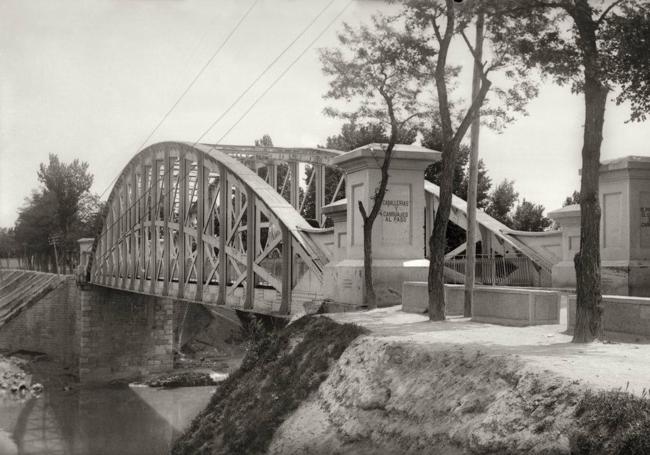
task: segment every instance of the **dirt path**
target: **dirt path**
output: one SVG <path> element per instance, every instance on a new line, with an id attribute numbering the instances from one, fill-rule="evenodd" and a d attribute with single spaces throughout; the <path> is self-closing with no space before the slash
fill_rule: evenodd
<path id="1" fill-rule="evenodd" d="M 566 310 L 562 311 L 561 324 L 518 328 L 472 322 L 466 318 L 452 318 L 444 322 L 430 322 L 427 316 L 401 312 L 401 306 L 362 312 L 331 314 L 326 315 L 338 322 L 351 322 L 364 326 L 373 332 L 370 336 L 385 338 L 395 341 L 405 341 L 425 345 L 432 350 L 446 349 L 451 345 L 478 348 L 482 350 L 514 355 L 525 362 L 571 380 L 581 381 L 596 389 L 625 389 L 637 395 L 650 388 L 650 344 L 618 343 L 595 343 L 583 345 L 572 344 L 570 335 L 566 335 Z"/>

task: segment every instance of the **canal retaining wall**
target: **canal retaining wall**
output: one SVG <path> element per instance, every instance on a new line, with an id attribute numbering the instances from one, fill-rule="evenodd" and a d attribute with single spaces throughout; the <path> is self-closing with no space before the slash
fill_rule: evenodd
<path id="1" fill-rule="evenodd" d="M 0 326 L 0 350 L 7 352 L 23 350 L 43 353 L 70 366 L 75 366 L 79 350 L 79 336 L 77 327 L 78 289 L 72 276 L 60 276 L 38 272 L 2 270 L 0 274 L 0 287 L 7 291 L 5 296 L 7 300 L 5 308 L 12 313 Z"/>

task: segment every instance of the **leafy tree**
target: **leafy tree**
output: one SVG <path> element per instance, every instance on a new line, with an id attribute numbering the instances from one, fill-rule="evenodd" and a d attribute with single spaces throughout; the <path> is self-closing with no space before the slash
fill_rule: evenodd
<path id="1" fill-rule="evenodd" d="M 257 147 L 273 147 L 273 143 L 272 139 L 269 134 L 263 134 L 262 138 L 254 140 L 254 145 Z"/>
<path id="2" fill-rule="evenodd" d="M 13 228 L 6 228 L 0 227 L 0 257 L 10 258 L 19 256 L 21 248 L 19 243 L 16 241 L 15 232 Z"/>
<path id="3" fill-rule="evenodd" d="M 419 109 L 419 98 L 422 88 L 415 76 L 424 72 L 428 54 L 422 53 L 404 52 L 412 40 L 409 33 L 398 31 L 394 19 L 375 15 L 370 26 L 362 25 L 357 30 L 346 24 L 342 33 L 338 36 L 341 47 L 321 50 L 321 58 L 324 73 L 331 77 L 329 90 L 326 97 L 338 100 L 350 101 L 354 98 L 359 101 L 359 108 L 354 113 L 338 111 L 329 107 L 325 112 L 331 115 L 349 119 L 355 118 L 378 119 L 391 128 L 381 167 L 381 180 L 378 188 L 368 189 L 373 195 L 372 207 L 367 207 L 359 200 L 359 209 L 363 222 L 365 303 L 370 308 L 376 307 L 376 297 L 372 280 L 372 228 L 381 208 L 388 184 L 390 165 L 394 147 L 399 139 L 399 132 L 413 119 L 424 112 Z"/>
<path id="4" fill-rule="evenodd" d="M 564 207 L 569 205 L 580 204 L 580 195 L 579 191 L 574 191 L 571 196 L 566 197 L 562 205 Z"/>
<path id="5" fill-rule="evenodd" d="M 60 252 L 60 264 L 70 270 L 78 258 L 78 246 L 76 241 L 81 237 L 94 236 L 103 221 L 101 214 L 102 207 L 97 196 L 88 193 L 94 177 L 88 171 L 88 164 L 75 159 L 70 163 L 62 163 L 55 154 L 50 154 L 48 163 L 41 163 L 37 174 L 42 186 L 38 191 L 34 191 L 20 210 L 15 227 L 16 241 L 23 246 L 28 255 L 35 257 L 38 264 L 34 265 L 46 270 L 53 270 L 53 248 L 48 242 L 51 236 L 56 235 L 62 238 L 56 250 Z"/>
<path id="6" fill-rule="evenodd" d="M 552 221 L 543 214 L 544 210 L 544 206 L 540 204 L 535 204 L 524 199 L 517 207 L 512 217 L 512 228 L 521 231 L 543 231 L 551 225 Z"/>
<path id="7" fill-rule="evenodd" d="M 489 205 L 489 194 L 491 187 L 491 180 L 487 173 L 487 169 L 483 160 L 481 158 L 478 163 L 477 195 L 477 208 L 484 209 Z M 465 200 L 467 200 L 468 187 L 469 183 L 469 173 L 467 168 L 465 168 L 463 178 L 459 190 L 455 194 Z"/>
<path id="8" fill-rule="evenodd" d="M 30 197 L 25 199 L 25 204 L 19 210 L 18 218 L 15 225 L 15 234 L 17 242 L 23 245 L 28 257 L 33 257 L 34 262 L 32 266 L 45 271 L 54 270 L 53 266 L 54 262 L 52 247 L 47 243 L 51 235 L 60 233 L 57 225 L 58 203 L 54 194 L 46 191 L 34 191 Z"/>
<path id="9" fill-rule="evenodd" d="M 62 163 L 55 154 L 49 154 L 49 164 L 41 163 L 37 174 L 39 180 L 44 186 L 46 191 L 53 194 L 57 202 L 56 211 L 56 219 L 58 228 L 64 236 L 68 233 L 77 213 L 79 209 L 79 201 L 83 194 L 89 191 L 93 181 L 93 176 L 88 173 L 88 162 L 80 162 L 77 158 L 69 164 Z"/>
<path id="10" fill-rule="evenodd" d="M 607 98 L 618 83 L 617 103 L 630 101 L 632 120 L 643 120 L 650 106 L 650 67 L 647 63 L 650 59 L 650 48 L 647 41 L 650 28 L 648 17 L 650 2 L 644 1 L 614 0 L 606 4 L 585 0 L 505 0 L 502 4 L 509 3 L 510 11 L 501 27 L 500 44 L 520 55 L 528 67 L 538 67 L 551 76 L 560 84 L 571 84 L 573 91 L 583 93 L 585 105 L 580 196 L 581 214 L 581 231 L 580 248 L 574 259 L 577 282 L 577 311 L 573 342 L 588 342 L 600 337 L 602 330 L 602 309 L 600 255 L 600 208 L 598 199 L 600 156 Z M 547 20 L 546 27 L 530 27 L 541 18 Z"/>
<path id="11" fill-rule="evenodd" d="M 505 179 L 491 192 L 486 210 L 486 213 L 507 226 L 512 227 L 513 223 L 510 214 L 519 196 L 519 195 L 514 188 L 514 181 Z"/>

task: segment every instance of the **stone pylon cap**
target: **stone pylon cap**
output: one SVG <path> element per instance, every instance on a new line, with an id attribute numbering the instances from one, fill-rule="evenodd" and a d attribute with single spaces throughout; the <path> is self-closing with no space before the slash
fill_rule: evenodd
<path id="1" fill-rule="evenodd" d="M 355 162 L 364 161 L 371 167 L 380 167 L 388 144 L 382 143 L 370 143 L 334 158 L 332 164 L 345 168 Z M 393 150 L 392 161 L 397 167 L 406 162 L 417 162 L 419 167 L 423 164 L 430 164 L 441 160 L 441 152 L 418 145 L 400 144 L 396 144 Z M 410 163 L 410 167 L 416 163 Z"/>
<path id="2" fill-rule="evenodd" d="M 650 156 L 626 156 L 624 157 L 618 158 L 601 162 L 600 171 L 603 172 L 624 169 L 639 169 L 650 170 Z"/>
<path id="3" fill-rule="evenodd" d="M 574 218 L 578 219 L 581 215 L 581 210 L 579 204 L 572 204 L 549 212 L 548 216 L 552 219 L 559 222 L 566 221 L 567 219 Z"/>

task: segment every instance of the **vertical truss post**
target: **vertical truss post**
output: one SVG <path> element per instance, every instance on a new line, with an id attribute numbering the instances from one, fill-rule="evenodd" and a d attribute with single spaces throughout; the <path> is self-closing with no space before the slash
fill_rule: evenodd
<path id="1" fill-rule="evenodd" d="M 289 161 L 290 183 L 290 204 L 298 210 L 300 205 L 299 196 L 299 162 L 295 161 Z"/>
<path id="2" fill-rule="evenodd" d="M 180 151 L 179 174 L 179 212 L 178 223 L 179 227 L 178 234 L 178 298 L 184 298 L 184 292 L 186 273 L 186 252 L 185 223 L 187 212 L 188 183 L 187 168 L 187 163 L 184 151 Z"/>
<path id="3" fill-rule="evenodd" d="M 123 180 L 122 177 L 118 183 L 117 202 L 117 210 L 116 217 L 117 221 L 116 240 L 117 246 L 116 250 L 117 266 L 117 272 L 115 276 L 114 286 L 118 287 L 121 285 L 122 275 L 123 251 L 123 222 L 124 220 L 122 208 L 123 196 Z"/>
<path id="4" fill-rule="evenodd" d="M 136 228 L 138 211 L 137 213 L 137 179 L 135 166 L 130 167 L 131 177 L 131 196 L 129 205 L 130 207 L 130 221 L 129 226 L 131 234 L 130 235 L 130 252 L 131 274 L 129 288 L 130 290 L 134 290 L 136 277 L 137 255 L 137 247 Z"/>
<path id="5" fill-rule="evenodd" d="M 158 217 L 159 204 L 158 193 L 158 186 L 159 168 L 158 163 L 152 151 L 151 197 L 150 216 L 150 262 L 151 272 L 150 293 L 155 294 L 157 278 L 157 269 L 158 263 L 157 259 L 158 241 L 158 230 L 156 224 Z"/>
<path id="6" fill-rule="evenodd" d="M 196 300 L 203 300 L 203 286 L 205 277 L 204 272 L 205 256 L 203 238 L 206 199 L 205 195 L 208 190 L 206 183 L 206 175 L 204 163 L 204 154 L 199 151 L 197 162 L 197 187 L 198 195 L 197 204 L 196 249 L 196 277 L 197 281 L 196 294 Z"/>
<path id="7" fill-rule="evenodd" d="M 226 249 L 226 244 L 229 228 L 229 220 L 230 188 L 228 182 L 227 168 L 221 163 L 219 168 L 220 180 L 220 184 L 219 229 L 219 296 L 218 303 L 222 305 L 226 305 L 226 297 L 228 274 L 228 267 Z"/>
<path id="8" fill-rule="evenodd" d="M 325 198 L 325 167 L 317 163 L 314 167 L 313 172 L 315 172 L 314 191 L 315 189 L 315 219 L 318 221 L 319 227 L 322 223 L 322 212 L 323 202 Z"/>
<path id="9" fill-rule="evenodd" d="M 246 293 L 246 297 L 244 305 L 245 309 L 252 309 L 254 304 L 255 282 L 254 264 L 256 252 L 255 244 L 256 244 L 255 234 L 257 229 L 255 221 L 256 221 L 255 196 L 251 188 L 247 187 L 246 189 L 247 209 L 247 232 L 246 240 L 247 264 Z"/>
<path id="10" fill-rule="evenodd" d="M 291 310 L 291 299 L 293 280 L 293 272 L 292 268 L 293 262 L 292 239 L 288 228 L 283 225 L 282 228 L 282 290 L 280 312 L 282 314 L 289 314 Z"/>
<path id="11" fill-rule="evenodd" d="M 164 205 L 163 210 L 164 223 L 163 230 L 164 235 L 163 239 L 163 296 L 169 296 L 169 285 L 171 281 L 171 248 L 170 244 L 171 240 L 171 235 L 169 227 L 169 222 L 171 211 L 173 205 L 172 194 L 172 182 L 173 166 L 171 160 L 169 148 L 165 147 L 163 162 L 163 185 L 165 193 L 163 200 Z"/>
<path id="12" fill-rule="evenodd" d="M 104 271 L 104 275 L 102 280 L 102 284 L 106 285 L 113 282 L 111 281 L 109 282 L 110 275 L 112 275 L 113 269 L 113 254 L 112 250 L 113 246 L 113 210 L 112 206 L 109 206 L 107 215 L 106 224 L 107 226 L 105 235 L 104 248 L 104 260 L 107 264 Z"/>
<path id="13" fill-rule="evenodd" d="M 146 168 L 144 164 L 144 160 L 141 160 L 138 166 L 140 184 L 138 189 L 139 212 L 138 216 L 140 228 L 139 231 L 139 262 L 138 266 L 140 273 L 139 272 L 140 279 L 138 289 L 142 292 L 144 288 L 145 276 L 146 231 L 144 225 L 146 218 L 145 212 L 146 208 Z"/>

